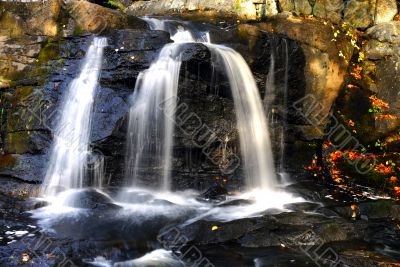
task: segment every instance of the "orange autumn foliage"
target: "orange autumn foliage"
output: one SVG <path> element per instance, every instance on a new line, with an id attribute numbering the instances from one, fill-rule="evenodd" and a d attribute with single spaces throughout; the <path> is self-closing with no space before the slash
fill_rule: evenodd
<path id="1" fill-rule="evenodd" d="M 391 174 L 393 171 L 391 167 L 385 166 L 382 162 L 381 164 L 375 167 L 374 170 L 375 170 L 383 174 Z"/>
<path id="2" fill-rule="evenodd" d="M 362 67 L 358 65 L 352 70 L 351 74 L 356 80 L 360 80 L 362 77 L 361 75 Z"/>
<path id="3" fill-rule="evenodd" d="M 389 105 L 388 103 L 383 101 L 383 100 L 378 98 L 374 95 L 370 96 L 369 98 L 372 102 L 372 107 L 376 108 L 377 107 L 385 109 L 389 109 Z"/>

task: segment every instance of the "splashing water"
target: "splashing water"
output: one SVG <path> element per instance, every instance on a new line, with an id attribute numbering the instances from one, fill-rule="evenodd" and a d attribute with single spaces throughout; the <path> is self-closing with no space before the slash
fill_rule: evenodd
<path id="1" fill-rule="evenodd" d="M 94 38 L 86 54 L 79 76 L 70 83 L 68 90 L 61 108 L 61 117 L 54 134 L 54 141 L 49 166 L 45 178 L 42 194 L 46 196 L 54 196 L 60 190 L 75 188 L 82 188 L 84 186 L 84 179 L 87 159 L 90 153 L 89 148 L 89 142 L 92 113 L 92 106 L 101 68 L 104 47 L 108 44 L 106 38 Z"/>
<path id="2" fill-rule="evenodd" d="M 152 251 L 139 258 L 129 261 L 112 263 L 111 261 L 107 260 L 103 257 L 97 257 L 91 264 L 98 267 L 146 267 L 150 266 L 171 267 L 183 267 L 186 265 L 181 261 L 174 255 L 172 251 L 168 251 L 163 249 L 158 249 L 153 251 Z"/>

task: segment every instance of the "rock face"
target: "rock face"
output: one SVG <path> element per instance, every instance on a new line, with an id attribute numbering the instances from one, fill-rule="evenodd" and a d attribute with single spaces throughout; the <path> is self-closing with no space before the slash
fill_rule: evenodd
<path id="1" fill-rule="evenodd" d="M 196 1 L 166 0 L 158 1 L 153 0 L 149 1 L 137 1 L 130 6 L 127 10 L 128 14 L 139 15 L 153 15 L 178 14 L 182 16 L 197 17 L 226 18 L 253 19 L 273 16 L 280 12 L 289 12 L 301 16 L 307 16 L 312 15 L 319 18 L 326 19 L 338 24 L 344 21 L 356 28 L 364 29 L 376 24 L 392 21 L 394 17 L 398 12 L 397 5 L 395 0 L 382 0 L 378 1 L 358 0 L 345 1 L 343 0 L 272 0 L 263 1 L 257 0 L 246 0 Z"/>
<path id="2" fill-rule="evenodd" d="M 2 92 L 2 102 L 7 104 L 3 109 L 2 134 L 3 154 L 17 154 L 0 158 L 1 168 L 1 174 L 27 181 L 41 181 L 47 166 L 48 154 L 52 140 L 52 132 L 60 115 L 58 107 L 61 103 L 64 92 L 68 89 L 68 85 L 79 73 L 79 68 L 76 67 L 84 56 L 87 48 L 91 41 L 92 35 L 71 38 L 67 41 L 52 42 L 52 49 L 57 50 L 57 58 L 51 59 L 43 63 L 41 75 L 32 80 L 14 80 L 14 85 Z M 112 135 L 129 108 L 127 98 L 132 93 L 138 72 L 149 66 L 159 48 L 170 41 L 167 33 L 144 30 L 115 31 L 108 39 L 110 44 L 105 50 L 105 56 L 100 84 L 94 106 L 93 125 L 95 125 L 91 138 L 92 142 L 99 142 Z M 132 67 L 137 71 L 129 71 Z M 137 42 L 140 38 L 143 42 Z M 123 51 L 117 53 L 118 49 Z"/>
<path id="3" fill-rule="evenodd" d="M 277 3 L 273 0 L 266 0 L 262 1 L 258 0 L 231 0 L 209 1 L 204 1 L 190 0 L 186 1 L 178 0 L 163 0 L 159 1 L 155 0 L 149 1 L 136 1 L 127 9 L 127 13 L 129 14 L 141 16 L 146 15 L 162 15 L 171 14 L 169 15 L 178 14 L 183 15 L 187 14 L 191 16 L 208 16 L 208 17 L 233 19 L 237 18 L 242 19 L 255 19 L 261 17 L 274 15 L 278 13 L 277 8 Z"/>
<path id="4" fill-rule="evenodd" d="M 393 0 L 384 0 L 382 1 L 377 1 L 376 4 L 376 15 L 374 23 L 377 24 L 388 22 L 390 22 L 398 12 L 397 1 Z"/>
<path id="5" fill-rule="evenodd" d="M 366 33 L 368 41 L 363 48 L 366 59 L 363 63 L 364 73 L 362 81 L 363 86 L 372 93 L 389 104 L 389 109 L 385 110 L 381 115 L 387 116 L 388 120 L 382 120 L 376 115 L 374 126 L 374 131 L 377 137 L 385 137 L 397 130 L 400 126 L 400 119 L 397 114 L 400 114 L 400 97 L 397 85 L 400 80 L 400 75 L 398 65 L 400 59 L 399 55 L 400 49 L 400 39 L 398 33 L 400 29 L 400 22 L 395 21 L 393 22 L 382 23 L 368 29 Z"/>
<path id="6" fill-rule="evenodd" d="M 298 43 L 303 54 L 305 63 L 304 68 L 305 88 L 299 88 L 297 94 L 293 92 L 294 96 L 289 102 L 289 109 L 291 109 L 290 117 L 292 121 L 298 124 L 294 129 L 301 133 L 302 137 L 306 140 L 318 139 L 322 137 L 328 120 L 321 114 L 329 114 L 331 108 L 342 87 L 347 71 L 348 62 L 343 58 L 351 58 L 352 52 L 352 48 L 345 39 L 338 39 L 337 42 L 331 42 L 333 34 L 332 29 L 320 22 L 306 21 L 300 20 L 293 17 L 278 17 L 268 22 L 249 25 L 244 24 L 239 26 L 239 32 L 243 39 L 247 39 L 250 46 L 258 41 L 255 41 L 262 36 L 262 32 L 278 33 Z M 341 51 L 346 54 L 340 57 Z M 310 99 L 314 103 L 309 103 Z M 299 124 L 302 120 L 304 124 Z M 250 47 L 250 52 L 253 48 L 254 47 Z M 310 104 L 314 105 L 313 109 Z M 288 87 L 293 91 L 292 87 Z M 295 114 L 299 114 L 298 118 Z"/>
<path id="7" fill-rule="evenodd" d="M 55 0 L 48 0 L 50 1 L 38 2 L 40 1 L 25 3 L 12 3 L 2 2 L 0 5 L 1 9 L 0 14 L 0 31 L 10 31 L 10 36 L 15 37 L 20 35 L 26 32 L 32 34 L 39 34 L 49 36 L 56 36 L 60 29 L 57 21 L 61 12 L 61 1 Z"/>
<path id="8" fill-rule="evenodd" d="M 313 13 L 316 17 L 330 20 L 335 23 L 339 23 L 342 19 L 342 13 L 344 5 L 343 4 L 343 0 L 316 0 L 313 9 Z"/>
<path id="9" fill-rule="evenodd" d="M 106 30 L 114 29 L 119 28 L 130 28 L 133 24 L 135 28 L 147 28 L 147 24 L 139 19 L 133 17 L 129 17 L 120 11 L 118 10 L 113 10 L 82 0 L 73 1 L 67 2 L 67 8 L 72 19 L 74 20 L 79 31 L 89 32 L 96 33 L 101 33 Z"/>
<path id="10" fill-rule="evenodd" d="M 376 24 L 387 22 L 391 21 L 397 13 L 397 4 L 395 0 L 369 1 L 364 0 L 362 1 L 348 1 L 345 6 L 343 10 L 344 16 L 344 20 L 354 27 L 364 29 Z"/>
<path id="11" fill-rule="evenodd" d="M 307 0 L 279 0 L 279 7 L 281 11 L 292 12 L 298 15 L 311 15 L 312 13 L 312 7 L 309 1 Z"/>

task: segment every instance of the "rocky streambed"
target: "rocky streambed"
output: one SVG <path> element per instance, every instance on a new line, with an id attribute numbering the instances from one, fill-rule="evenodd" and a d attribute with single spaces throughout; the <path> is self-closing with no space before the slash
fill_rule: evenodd
<path id="1" fill-rule="evenodd" d="M 189 206 L 168 201 L 166 197 L 157 196 L 138 191 L 130 192 L 131 203 L 141 203 L 137 207 L 128 207 L 112 200 L 118 198 L 113 188 L 105 190 L 108 195 L 92 190 L 77 192 L 79 201 L 69 203 L 63 210 L 43 211 L 45 203 L 36 200 L 2 196 L 1 208 L 2 214 L 0 260 L 3 266 L 54 266 L 105 266 L 99 264 L 126 264 L 130 261 L 151 255 L 150 260 L 132 266 L 189 266 L 201 262 L 206 266 L 300 266 L 364 266 L 377 266 L 394 264 L 399 261 L 399 216 L 400 206 L 391 200 L 379 200 L 363 199 L 354 209 L 354 196 L 334 187 L 330 189 L 313 181 L 304 180 L 285 188 L 297 195 L 303 197 L 304 201 L 286 205 L 284 210 L 270 209 L 246 218 L 230 217 L 231 213 L 242 208 L 251 209 L 251 201 L 241 199 L 208 202 L 199 195 L 198 200 L 204 201 L 213 212 L 207 216 L 203 206 Z M 190 200 L 190 194 L 185 197 L 186 201 Z"/>

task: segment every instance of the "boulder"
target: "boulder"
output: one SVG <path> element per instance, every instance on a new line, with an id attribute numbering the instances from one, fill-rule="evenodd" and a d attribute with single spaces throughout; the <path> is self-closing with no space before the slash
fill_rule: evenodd
<path id="1" fill-rule="evenodd" d="M 78 190 L 71 192 L 65 192 L 69 194 L 68 195 L 63 204 L 69 207 L 88 209 L 118 209 L 119 207 L 118 205 L 114 204 L 113 200 L 107 195 L 95 189 L 90 189 L 86 189 Z"/>
<path id="2" fill-rule="evenodd" d="M 292 12 L 296 14 L 297 15 L 308 15 L 312 14 L 312 7 L 309 1 L 307 0 L 279 0 L 279 7 L 281 11 L 285 12 Z"/>
<path id="3" fill-rule="evenodd" d="M 57 0 L 50 0 L 46 1 L 35 1 L 23 3 L 22 1 L 10 2 L 1 2 L 2 9 L 0 12 L 0 33 L 4 33 L 8 32 L 10 36 L 17 37 L 27 33 L 31 35 L 42 35 L 54 37 L 59 33 L 60 29 L 58 21 L 61 11 L 61 1 Z"/>
<path id="4" fill-rule="evenodd" d="M 372 1 L 362 0 L 360 1 L 350 1 L 345 5 L 344 12 L 344 20 L 354 27 L 364 29 L 369 27 L 373 25 L 392 21 L 394 17 L 398 12 L 396 0 L 388 0 Z"/>
<path id="5" fill-rule="evenodd" d="M 398 34 L 400 30 L 400 21 L 390 21 L 392 22 L 387 22 L 376 25 L 370 28 L 366 31 L 366 36 L 369 38 L 383 43 L 400 44 L 400 35 Z"/>
<path id="6" fill-rule="evenodd" d="M 314 5 L 313 8 L 313 15 L 319 18 L 327 19 L 335 23 L 339 24 L 342 20 L 342 16 L 341 14 L 343 10 L 344 6 L 343 0 L 316 0 Z"/>
<path id="7" fill-rule="evenodd" d="M 32 154 L 24 154 L 20 155 L 16 154 L 14 155 L 5 155 L 0 158 L 1 166 L 0 171 L 0 175 L 16 178 L 23 181 L 31 183 L 38 183 L 42 182 L 45 174 L 48 161 L 48 155 L 44 154 L 30 155 Z"/>
<path id="8" fill-rule="evenodd" d="M 369 27 L 374 24 L 375 10 L 375 1 L 363 0 L 358 1 L 348 1 L 345 7 L 344 12 L 344 21 L 347 22 L 354 27 L 364 29 Z"/>
<path id="9" fill-rule="evenodd" d="M 78 31 L 89 32 L 93 33 L 100 34 L 105 31 L 112 29 L 121 28 L 130 28 L 145 29 L 148 27 L 146 23 L 141 20 L 127 15 L 118 10 L 114 10 L 107 8 L 82 0 L 73 0 L 67 2 L 67 8 L 70 15 L 74 20 Z"/>
<path id="10" fill-rule="evenodd" d="M 400 119 L 398 115 L 400 111 L 400 96 L 396 85 L 399 81 L 399 72 L 398 63 L 400 60 L 400 39 L 398 33 L 400 30 L 400 22 L 396 21 L 392 21 L 379 24 L 368 29 L 366 35 L 369 41 L 362 47 L 366 59 L 363 63 L 363 74 L 362 81 L 365 88 L 375 93 L 378 98 L 382 99 L 389 104 L 389 108 L 375 117 L 374 130 L 378 135 L 377 137 L 386 137 L 396 131 L 400 126 Z M 387 119 L 380 119 L 380 115 L 386 116 Z"/>
<path id="11" fill-rule="evenodd" d="M 226 195 L 228 194 L 228 191 L 223 187 L 219 184 L 217 183 L 211 187 L 201 194 L 199 196 L 197 199 L 201 201 L 222 201 L 226 199 Z"/>
<path id="12" fill-rule="evenodd" d="M 396 0 L 378 0 L 380 1 L 376 1 L 376 12 L 374 24 L 378 24 L 392 21 L 396 14 L 398 13 L 397 2 Z"/>

